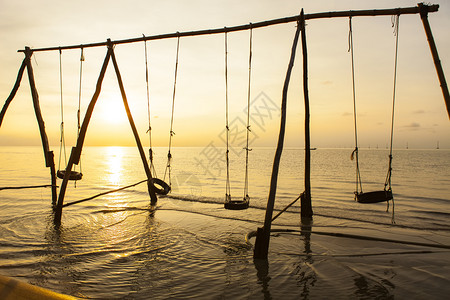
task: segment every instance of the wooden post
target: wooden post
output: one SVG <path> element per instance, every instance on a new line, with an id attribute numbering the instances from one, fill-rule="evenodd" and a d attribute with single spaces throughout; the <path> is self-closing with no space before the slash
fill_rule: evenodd
<path id="1" fill-rule="evenodd" d="M 303 89 L 304 95 L 305 117 L 305 176 L 304 180 L 305 190 L 301 198 L 301 219 L 311 219 L 313 215 L 311 200 L 310 168 L 311 147 L 310 142 L 310 114 L 309 103 L 308 80 L 308 71 L 307 48 L 306 41 L 305 22 L 305 18 L 303 12 L 300 17 L 300 22 L 302 46 L 303 62 Z"/>
<path id="2" fill-rule="evenodd" d="M 88 126 L 96 103 L 101 92 L 102 84 L 111 55 L 113 51 L 112 46 L 108 46 L 108 50 L 103 63 L 96 85 L 96 89 L 92 98 L 87 108 L 80 131 L 78 137 L 75 151 L 74 155 L 74 163 L 77 164 L 79 163 L 84 142 Z"/>
<path id="3" fill-rule="evenodd" d="M 48 153 L 48 157 L 50 161 L 50 171 L 52 187 L 52 205 L 54 208 L 57 202 L 57 182 L 56 169 L 54 161 L 54 155 L 53 151 L 49 151 Z"/>
<path id="4" fill-rule="evenodd" d="M 278 174 L 279 167 L 284 141 L 286 117 L 287 105 L 287 94 L 292 70 L 294 65 L 296 49 L 297 47 L 300 31 L 300 26 L 297 27 L 291 51 L 291 55 L 285 80 L 282 94 L 281 117 L 281 122 L 277 146 L 273 164 L 270 187 L 266 211 L 265 218 L 264 227 L 257 229 L 257 234 L 255 243 L 254 256 L 255 259 L 267 259 L 269 245 L 271 225 L 276 193 Z M 303 9 L 301 13 L 303 16 Z"/>
<path id="5" fill-rule="evenodd" d="M 449 92 L 444 73 L 442 68 L 437 49 L 431 30 L 430 25 L 428 21 L 428 13 L 431 6 L 424 5 L 423 3 L 419 3 L 418 5 L 420 9 L 420 15 L 425 31 L 431 52 L 437 73 L 441 88 L 443 94 L 446 107 L 449 118 L 450 118 L 450 97 Z"/>
<path id="6" fill-rule="evenodd" d="M 151 200 L 151 205 L 155 205 L 157 201 L 157 197 L 155 192 L 152 186 L 152 176 L 151 171 L 148 164 L 146 156 L 143 149 L 142 144 L 131 113 L 128 103 L 120 72 L 118 66 L 115 56 L 114 52 L 112 50 L 111 54 L 112 60 L 114 66 L 124 105 L 130 125 L 132 129 L 136 142 L 144 167 L 148 180 L 148 190 Z"/>
<path id="7" fill-rule="evenodd" d="M 23 75 L 24 70 L 26 66 L 26 57 L 23 61 L 18 73 L 16 81 L 14 86 L 2 109 L 0 113 L 0 128 L 2 123 L 2 122 L 7 109 L 9 105 L 14 98 L 20 85 Z"/>
<path id="8" fill-rule="evenodd" d="M 33 52 L 26 52 L 27 57 L 25 57 L 19 70 L 17 78 L 15 84 L 0 113 L 0 128 L 7 109 L 14 98 L 20 86 L 23 75 L 25 69 L 28 65 L 29 56 L 31 56 Z M 49 151 L 48 146 L 43 143 L 46 166 L 50 167 L 52 195 L 52 204 L 55 205 L 57 198 L 56 173 L 54 161 L 54 156 L 53 151 Z M 33 91 L 34 84 L 34 78 L 32 74 L 32 68 L 28 68 L 27 72 L 31 75 L 30 86 Z M 40 114 L 40 109 L 36 110 L 36 104 L 35 107 L 35 112 L 37 116 L 39 123 L 42 117 L 38 117 Z M 45 127 L 38 127 L 40 128 L 44 128 L 44 140 L 47 140 L 45 132 Z M 34 86 L 35 94 L 37 97 L 37 92 Z M 37 102 L 37 106 L 39 109 L 39 102 Z M 33 97 L 34 104 L 35 102 Z M 34 94 L 32 91 L 32 95 Z M 41 135 L 42 137 L 42 130 Z"/>
<path id="9" fill-rule="evenodd" d="M 30 48 L 26 46 L 26 52 L 25 50 L 26 59 L 25 57 L 31 91 L 34 109 L 38 124 L 41 137 L 41 140 L 45 157 L 46 167 L 50 167 L 50 163 L 48 158 L 49 146 L 48 139 L 45 130 L 45 124 L 43 120 L 40 108 L 39 102 L 39 98 L 35 83 L 32 66 L 31 61 L 32 52 Z"/>
<path id="10" fill-rule="evenodd" d="M 73 147 L 70 156 L 68 163 L 66 167 L 65 176 L 61 184 L 60 189 L 57 205 L 54 209 L 55 213 L 54 224 L 61 224 L 62 211 L 65 193 L 69 179 L 70 173 L 74 164 L 78 164 L 80 159 L 82 149 L 85 137 L 92 113 L 101 90 L 102 84 L 112 51 L 112 47 L 113 46 L 109 47 L 96 85 L 96 89 L 92 98 L 88 106 L 79 134 L 76 147 Z"/>
<path id="11" fill-rule="evenodd" d="M 50 168 L 51 175 L 52 189 L 52 203 L 54 204 L 56 201 L 56 175 L 53 152 L 49 148 L 48 138 L 45 129 L 45 124 L 43 120 L 40 108 L 38 92 L 37 91 L 35 84 L 34 76 L 31 61 L 31 57 L 33 53 L 29 47 L 25 47 L 25 56 L 26 56 L 24 60 L 26 64 L 29 80 L 33 103 L 33 105 L 39 128 L 43 150 L 45 158 L 45 162 L 46 166 Z"/>
<path id="12" fill-rule="evenodd" d="M 54 223 L 55 225 L 59 225 L 61 224 L 62 212 L 63 204 L 65 193 L 67 186 L 74 161 L 76 155 L 74 154 L 77 152 L 76 147 L 72 147 L 72 148 L 68 163 L 65 170 L 65 174 L 63 180 L 61 184 L 60 191 L 57 204 L 54 207 Z"/>

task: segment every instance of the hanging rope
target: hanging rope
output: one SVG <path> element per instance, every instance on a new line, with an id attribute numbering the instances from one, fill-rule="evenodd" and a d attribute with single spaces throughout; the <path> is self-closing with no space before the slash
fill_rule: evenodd
<path id="1" fill-rule="evenodd" d="M 395 108 L 396 88 L 398 53 L 399 28 L 399 15 L 397 15 L 392 17 L 392 26 L 394 29 L 394 35 L 396 38 L 395 47 L 394 70 L 393 86 L 392 107 L 391 127 L 390 138 L 390 147 L 388 168 L 384 188 L 385 191 L 392 191 L 391 182 L 392 169 L 393 151 L 393 144 L 394 122 Z M 394 216 L 395 203 L 394 202 L 394 197 L 392 197 L 392 223 L 395 223 Z M 389 207 L 389 201 L 388 203 L 387 210 Z"/>
<path id="2" fill-rule="evenodd" d="M 251 76 L 252 54 L 252 25 L 250 22 L 250 27 L 249 50 L 249 57 L 248 82 L 247 105 L 247 112 L 246 143 L 246 147 L 244 148 L 246 151 L 245 175 L 244 184 L 244 200 L 248 202 L 250 198 L 248 194 L 248 179 L 249 151 L 252 151 L 249 147 L 249 135 L 251 131 L 250 126 L 250 111 L 251 89 Z"/>
<path id="3" fill-rule="evenodd" d="M 64 126 L 64 111 L 63 90 L 63 84 L 62 63 L 62 52 L 60 48 L 59 51 L 59 61 L 60 93 L 60 105 L 61 113 L 60 134 L 60 145 L 59 158 L 58 169 L 61 170 L 61 161 L 62 155 L 64 155 L 64 159 L 65 167 L 67 164 L 66 154 L 65 147 Z"/>
<path id="4" fill-rule="evenodd" d="M 229 160 L 229 122 L 228 99 L 228 48 L 227 37 L 227 33 L 225 30 L 225 89 L 226 111 L 226 197 L 225 201 L 230 203 L 231 199 L 231 189 L 230 183 Z"/>
<path id="5" fill-rule="evenodd" d="M 80 133 L 81 127 L 81 108 L 82 88 L 82 81 L 83 67 L 83 63 L 85 60 L 84 54 L 84 50 L 85 49 L 81 48 L 80 61 L 79 81 L 79 86 L 78 101 L 77 120 L 77 140 L 78 138 Z M 79 167 L 80 173 L 82 173 L 82 169 L 81 158 L 79 162 Z M 76 186 L 76 182 L 75 180 L 75 184 Z"/>
<path id="6" fill-rule="evenodd" d="M 175 66 L 174 83 L 173 90 L 172 109 L 171 118 L 170 129 L 170 133 L 168 151 L 168 158 L 164 176 L 164 181 L 166 177 L 166 174 L 168 174 L 169 181 L 169 185 L 171 188 L 171 161 L 172 157 L 171 152 L 172 139 L 175 134 L 173 130 L 174 108 L 176 91 L 177 73 L 178 69 L 179 47 L 180 37 L 178 34 L 177 40 L 176 61 Z"/>
<path id="7" fill-rule="evenodd" d="M 385 183 L 385 189 L 391 190 L 391 177 L 393 153 L 393 140 L 394 118 L 395 107 L 396 87 L 397 70 L 398 52 L 398 41 L 399 19 L 399 15 L 393 16 L 392 25 L 394 28 L 394 34 L 396 37 L 395 53 L 394 66 L 393 92 L 392 109 L 391 125 L 390 140 L 390 146 L 389 159 L 388 170 Z"/>
<path id="8" fill-rule="evenodd" d="M 359 164 L 358 145 L 357 126 L 356 100 L 355 85 L 355 77 L 354 58 L 353 41 L 352 22 L 352 18 L 350 15 L 349 20 L 349 34 L 348 38 L 349 46 L 348 52 L 352 53 L 351 54 L 352 79 L 353 106 L 354 125 L 355 141 L 355 148 L 350 156 L 352 160 L 356 157 L 356 176 L 355 183 L 356 181 L 355 194 L 355 201 L 357 195 L 361 192 L 362 194 L 362 187 L 360 171 Z"/>
<path id="9" fill-rule="evenodd" d="M 157 177 L 156 172 L 153 161 L 152 137 L 151 116 L 150 107 L 149 86 L 148 62 L 148 60 L 147 55 L 148 57 L 147 48 L 147 42 L 145 39 L 144 43 L 145 53 L 145 67 L 146 89 L 147 101 L 148 123 L 148 127 L 147 131 L 149 138 L 149 155 L 150 167 L 153 174 L 153 177 Z M 143 37 L 145 38 L 145 36 L 143 33 Z"/>

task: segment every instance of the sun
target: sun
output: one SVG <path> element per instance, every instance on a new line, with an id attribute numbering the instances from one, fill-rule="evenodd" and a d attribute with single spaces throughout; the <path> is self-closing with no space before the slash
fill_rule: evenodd
<path id="1" fill-rule="evenodd" d="M 99 108 L 99 114 L 102 120 L 109 124 L 121 124 L 127 122 L 127 116 L 125 108 L 121 98 L 119 97 L 108 97 L 107 99 L 103 99 L 103 100 Z"/>

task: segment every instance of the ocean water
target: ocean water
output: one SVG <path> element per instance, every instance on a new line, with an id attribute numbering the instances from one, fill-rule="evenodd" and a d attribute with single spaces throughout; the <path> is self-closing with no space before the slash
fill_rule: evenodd
<path id="1" fill-rule="evenodd" d="M 445 299 L 450 293 L 450 150 L 394 150 L 392 185 L 395 200 L 394 223 L 391 203 L 388 212 L 386 204 L 359 204 L 354 201 L 355 165 L 350 159 L 351 149 L 318 149 L 312 152 L 311 184 L 314 216 L 311 224 L 301 224 L 299 202 L 294 205 L 273 222 L 268 261 L 253 260 L 254 237 L 246 241 L 245 236 L 263 224 L 274 153 L 274 149 L 254 147 L 249 160 L 249 182 L 250 208 L 243 211 L 228 211 L 223 208 L 226 174 L 223 149 L 210 146 L 202 148 L 173 148 L 170 179 L 173 190 L 168 196 L 160 196 L 156 207 L 150 207 L 148 193 L 144 184 L 64 208 L 61 227 L 54 227 L 50 188 L 11 190 L 0 190 L 0 274 L 17 278 L 42 287 L 82 298 L 103 299 L 321 299 L 328 297 L 335 299 Z M 65 201 L 67 203 L 138 182 L 146 178 L 137 148 L 119 147 L 85 147 L 82 157 L 83 180 L 68 185 Z M 0 187 L 50 184 L 50 176 L 40 147 L 0 147 Z M 280 170 L 275 208 L 278 212 L 303 192 L 304 150 L 284 149 Z M 388 149 L 360 149 L 360 165 L 364 191 L 382 190 L 386 176 Z M 231 153 L 230 175 L 233 199 L 243 197 L 245 155 L 240 151 Z M 155 148 L 155 167 L 159 178 L 163 178 L 167 161 L 167 148 Z"/>

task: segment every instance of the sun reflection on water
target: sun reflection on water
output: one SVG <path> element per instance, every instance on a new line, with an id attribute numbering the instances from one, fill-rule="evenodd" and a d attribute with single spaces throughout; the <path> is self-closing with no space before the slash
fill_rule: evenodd
<path id="1" fill-rule="evenodd" d="M 106 160 L 107 169 L 107 173 L 106 171 L 107 176 L 106 181 L 113 186 L 119 186 L 122 178 L 124 169 L 123 170 L 123 165 L 124 149 L 120 147 L 108 147 L 106 155 L 107 161 Z"/>
<path id="2" fill-rule="evenodd" d="M 104 182 L 108 187 L 108 189 L 116 189 L 122 187 L 126 177 L 125 172 L 124 165 L 125 165 L 124 161 L 126 154 L 125 148 L 119 147 L 107 147 L 105 155 L 105 175 Z M 106 196 L 107 202 L 107 207 L 119 207 L 127 204 L 126 203 L 125 198 L 122 191 L 112 193 Z"/>

